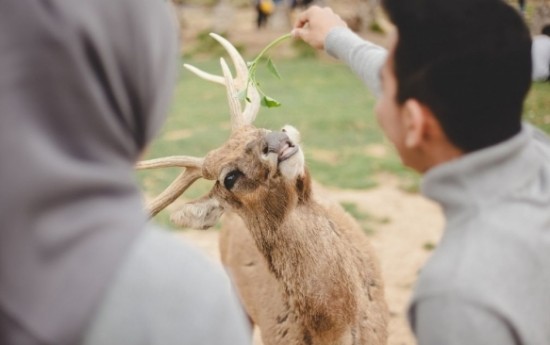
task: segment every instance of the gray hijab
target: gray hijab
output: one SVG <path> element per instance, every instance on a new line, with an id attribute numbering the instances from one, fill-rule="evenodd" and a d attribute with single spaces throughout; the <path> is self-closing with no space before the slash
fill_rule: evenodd
<path id="1" fill-rule="evenodd" d="M 145 228 L 147 220 L 133 171 L 133 163 L 162 125 L 176 75 L 177 47 L 175 29 L 163 0 L 0 0 L 0 344 L 77 344 L 112 278 L 132 243 Z"/>

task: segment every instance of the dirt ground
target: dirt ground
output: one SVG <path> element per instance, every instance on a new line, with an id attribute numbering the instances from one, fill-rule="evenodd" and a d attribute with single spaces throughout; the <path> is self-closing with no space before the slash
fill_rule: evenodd
<path id="1" fill-rule="evenodd" d="M 405 313 L 410 296 L 420 268 L 430 255 L 430 248 L 437 244 L 443 227 L 443 218 L 440 210 L 436 205 L 417 194 L 411 194 L 401 191 L 393 178 L 382 178 L 378 187 L 367 191 L 339 190 L 329 190 L 334 198 L 342 202 L 356 203 L 361 210 L 374 217 L 386 220 L 377 225 L 371 239 L 380 259 L 385 282 L 386 296 L 390 309 L 391 315 L 388 345 L 414 345 L 415 341 L 408 327 Z M 245 47 L 247 52 L 253 53 L 258 51 L 274 38 L 285 32 L 284 28 L 274 29 L 269 26 L 266 30 L 258 31 L 255 27 L 255 13 L 250 9 L 233 9 L 223 8 L 206 9 L 194 7 L 180 8 L 179 16 L 182 21 L 182 35 L 184 51 L 193 46 L 195 33 L 207 30 L 218 31 L 227 31 L 230 40 Z M 200 248 L 215 261 L 219 262 L 218 245 L 218 234 L 217 230 L 199 231 L 187 230 L 180 235 Z M 372 35 L 368 38 L 380 44 L 384 44 L 384 37 Z M 256 332 L 254 345 L 262 345 L 261 340 Z"/>

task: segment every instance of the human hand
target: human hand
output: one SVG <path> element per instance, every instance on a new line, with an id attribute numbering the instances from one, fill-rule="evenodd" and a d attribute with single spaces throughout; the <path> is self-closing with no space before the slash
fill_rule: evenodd
<path id="1" fill-rule="evenodd" d="M 298 16 L 298 19 L 294 26 L 292 33 L 293 37 L 302 39 L 305 42 L 317 49 L 324 49 L 324 45 L 325 39 L 330 30 L 336 27 L 347 27 L 346 22 L 333 12 L 331 8 L 326 7 L 322 8 L 317 6 L 312 6 Z"/>

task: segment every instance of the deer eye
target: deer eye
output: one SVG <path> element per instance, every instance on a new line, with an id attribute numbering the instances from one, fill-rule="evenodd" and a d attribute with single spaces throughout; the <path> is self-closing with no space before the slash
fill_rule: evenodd
<path id="1" fill-rule="evenodd" d="M 232 189 L 239 177 L 240 177 L 244 174 L 241 171 L 237 170 L 233 170 L 226 175 L 224 179 L 224 185 L 228 190 Z"/>

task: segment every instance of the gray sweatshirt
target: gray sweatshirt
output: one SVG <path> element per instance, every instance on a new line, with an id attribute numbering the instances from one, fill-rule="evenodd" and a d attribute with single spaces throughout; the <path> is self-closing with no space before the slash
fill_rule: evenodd
<path id="1" fill-rule="evenodd" d="M 516 344 L 537 345 L 550 344 L 550 140 L 546 135 L 526 123 L 519 134 L 502 143 L 465 155 L 460 158 L 434 167 L 424 175 L 421 193 L 442 205 L 446 220 L 446 226 L 440 244 L 420 273 L 409 309 L 409 321 L 420 345 L 460 344 L 497 344 L 501 345 Z M 325 43 L 327 53 L 344 61 L 376 94 L 379 90 L 377 75 L 385 58 L 384 49 L 364 41 L 347 29 L 335 29 L 328 36 Z"/>
<path id="2" fill-rule="evenodd" d="M 154 345 L 158 344 L 165 345 L 199 344 L 204 345 L 240 345 L 251 344 L 251 332 L 244 312 L 233 290 L 229 279 L 221 267 L 211 262 L 199 251 L 167 231 L 150 226 L 135 242 L 108 290 L 103 301 L 97 307 L 97 311 L 81 344 L 86 345 Z"/>

